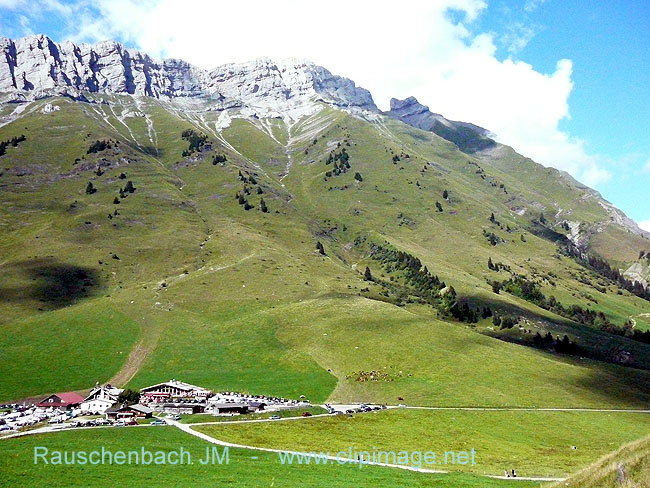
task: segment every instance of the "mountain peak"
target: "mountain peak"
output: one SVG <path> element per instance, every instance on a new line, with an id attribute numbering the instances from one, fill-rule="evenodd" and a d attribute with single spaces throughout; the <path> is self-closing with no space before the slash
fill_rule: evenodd
<path id="1" fill-rule="evenodd" d="M 403 100 L 392 98 L 390 102 L 390 115 L 414 127 L 434 133 L 454 143 L 463 151 L 467 153 L 473 153 L 495 146 L 495 141 L 491 139 L 490 132 L 473 124 L 449 120 L 439 114 L 431 112 L 427 106 L 420 104 L 415 97 L 411 96 Z"/>
<path id="2" fill-rule="evenodd" d="M 84 44 L 77 45 L 69 41 L 57 44 L 43 34 L 15 40 L 0 38 L 0 92 L 21 92 L 23 96 L 34 97 L 50 91 L 84 90 L 91 92 L 137 95 L 166 98 L 205 96 L 220 100 L 229 99 L 235 105 L 276 107 L 289 101 L 292 105 L 322 101 L 338 107 L 346 107 L 378 111 L 368 91 L 355 85 L 353 81 L 336 75 L 308 60 L 292 58 L 276 61 L 266 57 L 243 63 L 229 63 L 211 70 L 200 69 L 180 60 L 155 60 L 145 54 L 114 41 L 101 41 L 94 45 Z"/>

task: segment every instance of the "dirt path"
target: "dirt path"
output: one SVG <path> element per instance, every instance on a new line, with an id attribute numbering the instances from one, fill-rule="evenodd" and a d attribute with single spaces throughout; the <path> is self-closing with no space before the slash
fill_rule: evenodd
<path id="1" fill-rule="evenodd" d="M 134 348 L 130 352 L 126 362 L 122 367 L 108 382 L 112 385 L 119 387 L 123 387 L 134 377 L 141 367 L 145 360 L 155 348 L 159 340 L 162 333 L 162 327 L 158 326 L 148 326 L 144 331 L 143 337 Z"/>

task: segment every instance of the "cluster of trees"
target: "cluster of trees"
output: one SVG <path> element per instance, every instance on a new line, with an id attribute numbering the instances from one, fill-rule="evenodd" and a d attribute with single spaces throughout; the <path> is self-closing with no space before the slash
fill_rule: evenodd
<path id="1" fill-rule="evenodd" d="M 215 165 L 225 163 L 227 160 L 227 156 L 224 154 L 218 153 L 213 156 L 213 161 L 212 159 L 213 165 Z"/>
<path id="2" fill-rule="evenodd" d="M 207 135 L 202 133 L 198 133 L 192 129 L 186 129 L 181 133 L 182 139 L 183 139 L 189 142 L 189 148 L 183 151 L 182 156 L 185 157 L 189 156 L 193 153 L 201 150 L 207 141 Z"/>
<path id="3" fill-rule="evenodd" d="M 236 199 L 237 199 L 239 204 L 243 206 L 243 208 L 247 211 L 253 208 L 253 207 L 248 201 L 245 197 L 243 193 L 237 191 L 236 195 Z"/>
<path id="4" fill-rule="evenodd" d="M 326 161 L 326 165 L 329 165 L 333 163 L 333 169 L 326 172 L 326 177 L 338 176 L 343 173 L 347 173 L 347 170 L 351 168 L 349 161 L 350 157 L 348 152 L 346 150 L 344 146 L 340 151 L 336 152 L 330 152 Z M 361 175 L 357 172 L 354 177 L 359 181 L 362 181 Z M 359 178 L 356 176 L 359 175 Z"/>
<path id="5" fill-rule="evenodd" d="M 406 153 L 402 152 L 401 151 L 400 155 L 393 155 L 392 160 L 393 163 L 396 164 L 403 159 L 409 159 L 410 157 L 410 155 Z"/>
<path id="6" fill-rule="evenodd" d="M 500 243 L 505 242 L 502 238 L 495 234 L 494 232 L 483 229 L 483 234 L 484 236 L 492 246 L 495 246 Z"/>
<path id="7" fill-rule="evenodd" d="M 400 251 L 391 246 L 373 245 L 371 249 L 371 255 L 372 259 L 378 261 L 387 273 L 399 273 L 403 279 L 404 285 L 412 295 L 419 297 L 426 303 L 436 306 L 440 306 L 440 292 L 446 285 L 437 276 L 430 273 L 427 267 L 422 265 L 421 261 L 416 257 L 406 252 Z"/>
<path id="8" fill-rule="evenodd" d="M 601 330 L 605 331 L 611 334 L 629 338 L 633 340 L 647 344 L 650 344 L 650 331 L 643 331 L 634 328 L 633 323 L 628 319 L 622 327 L 615 325 L 608 321 L 600 326 Z"/>
<path id="9" fill-rule="evenodd" d="M 6 148 L 9 146 L 16 147 L 20 143 L 26 140 L 26 135 L 22 135 L 17 137 L 15 136 L 10 139 L 3 141 L 0 142 L 0 156 L 4 155 L 6 152 Z"/>
<path id="10" fill-rule="evenodd" d="M 540 306 L 545 303 L 546 298 L 538 286 L 534 281 L 530 280 L 523 276 L 514 274 L 513 277 L 501 283 L 501 288 L 511 294 L 536 304 L 536 305 Z"/>
<path id="11" fill-rule="evenodd" d="M 457 320 L 462 322 L 473 323 L 478 323 L 478 312 L 470 308 L 468 303 L 466 302 L 461 306 L 457 300 L 449 306 L 449 314 Z M 455 289 L 454 294 L 455 296 Z"/>
<path id="12" fill-rule="evenodd" d="M 124 199 L 129 194 L 135 193 L 136 189 L 130 179 L 126 184 L 125 188 L 120 188 L 119 192 L 120 198 Z"/>
<path id="13" fill-rule="evenodd" d="M 584 353 L 576 342 L 569 339 L 569 337 L 565 334 L 561 340 L 559 336 L 555 339 L 549 331 L 543 337 L 538 331 L 530 341 L 529 344 L 537 348 L 551 350 L 560 353 L 574 355 L 584 355 Z"/>
<path id="14" fill-rule="evenodd" d="M 126 389 L 120 393 L 117 400 L 120 405 L 124 403 L 128 405 L 132 405 L 138 403 L 140 399 L 140 393 L 136 390 Z"/>
<path id="15" fill-rule="evenodd" d="M 644 287 L 643 284 L 637 281 L 632 281 L 625 278 L 618 269 L 614 268 L 604 259 L 600 257 L 583 253 L 574 245 L 570 242 L 566 242 L 559 246 L 560 253 L 572 258 L 585 267 L 608 279 L 620 287 L 626 290 L 640 298 L 650 301 L 650 287 Z"/>
<path id="16" fill-rule="evenodd" d="M 612 323 L 602 311 L 596 311 L 576 305 L 565 306 L 552 295 L 547 299 L 536 283 L 517 274 L 513 278 L 503 282 L 493 282 L 493 290 L 495 285 L 514 295 L 533 303 L 539 307 L 578 323 L 591 326 L 608 333 L 632 339 L 643 343 L 650 344 L 650 331 L 641 331 L 634 328 L 629 320 L 622 327 Z"/>
<path id="17" fill-rule="evenodd" d="M 517 317 L 510 315 L 502 315 L 494 314 L 492 322 L 494 326 L 499 327 L 502 329 L 511 329 L 519 323 Z"/>
<path id="18" fill-rule="evenodd" d="M 87 154 L 97 153 L 111 148 L 111 141 L 109 140 L 97 140 L 92 144 L 91 144 L 86 153 Z"/>
<path id="19" fill-rule="evenodd" d="M 498 272 L 502 270 L 510 272 L 511 271 L 511 267 L 502 263 L 499 262 L 495 263 L 492 261 L 491 257 L 488 258 L 488 263 L 487 265 L 490 270 Z"/>
<path id="20" fill-rule="evenodd" d="M 238 175 L 238 179 L 245 184 L 257 185 L 257 181 L 255 177 L 249 173 L 247 171 L 245 176 L 240 169 L 239 170 Z"/>
<path id="21" fill-rule="evenodd" d="M 250 204 L 246 197 L 245 198 L 245 193 L 237 192 L 235 196 L 239 204 L 243 206 L 246 211 L 250 210 L 255 207 Z M 264 213 L 269 213 L 268 207 L 264 199 L 260 198 L 259 209 Z"/>

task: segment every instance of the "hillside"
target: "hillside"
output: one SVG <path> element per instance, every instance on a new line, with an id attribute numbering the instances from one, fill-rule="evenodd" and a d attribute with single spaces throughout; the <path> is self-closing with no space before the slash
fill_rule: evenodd
<path id="1" fill-rule="evenodd" d="M 62 54 L 52 55 L 54 65 L 68 68 L 36 90 L 8 90 L 2 108 L 1 140 L 10 141 L 0 159 L 3 206 L 0 242 L 3 277 L 1 305 L 4 383 L 0 399 L 7 400 L 63 389 L 78 389 L 112 378 L 137 387 L 165 376 L 179 376 L 214 387 L 283 394 L 305 394 L 314 399 L 389 401 L 400 395 L 422 404 L 552 405 L 643 405 L 648 400 L 648 344 L 610 331 L 632 319 L 640 332 L 650 327 L 643 294 L 588 263 L 596 255 L 622 270 L 635 263 L 641 250 L 650 250 L 648 237 L 595 192 L 554 169 L 545 168 L 497 143 L 469 154 L 437 134 L 409 126 L 390 114 L 379 114 L 367 91 L 310 63 L 257 61 L 249 65 L 230 65 L 199 76 L 204 86 L 201 93 L 162 92 L 123 83 L 103 71 L 104 88 L 88 91 L 74 81 Z M 18 49 L 26 44 L 58 53 L 76 50 L 39 37 L 4 44 L 18 50 L 11 72 L 29 81 L 44 69 L 38 62 L 27 70 Z M 388 382 L 359 383 L 352 372 L 386 368 L 409 372 Z M 563 335 L 581 351 L 574 356 L 554 354 Z M 443 364 L 468 378 L 461 390 L 440 369 Z M 486 310 L 519 323 L 514 327 L 494 326 L 492 317 L 481 317 Z M 535 332 L 552 334 L 552 342 L 534 342 Z M 97 354 L 103 359 L 90 369 L 74 369 L 71 364 L 95 363 Z M 522 292 L 521 283 L 534 287 L 534 299 Z M 504 292 L 493 293 L 494 282 L 503 283 Z M 453 286 L 456 296 L 447 295 L 443 285 Z M 141 59 L 133 51 L 119 59 Z M 162 63 L 170 81 L 171 63 Z M 367 265 L 374 279 L 363 279 Z M 548 306 L 551 295 L 561 306 Z"/>
<path id="2" fill-rule="evenodd" d="M 562 483 L 554 484 L 553 486 L 589 488 L 629 487 L 644 488 L 650 486 L 649 470 L 650 450 L 650 439 L 646 438 L 626 445 L 601 459 L 592 465 L 578 472 Z"/>

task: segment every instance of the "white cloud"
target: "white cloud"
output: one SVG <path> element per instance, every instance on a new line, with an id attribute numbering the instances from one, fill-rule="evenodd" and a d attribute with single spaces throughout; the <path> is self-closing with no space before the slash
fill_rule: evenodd
<path id="1" fill-rule="evenodd" d="M 650 232 L 650 220 L 646 220 L 644 221 L 637 222 L 640 228 L 649 232 Z"/>
<path id="2" fill-rule="evenodd" d="M 498 134 L 498 140 L 541 163 L 567 171 L 587 184 L 595 185 L 610 178 L 598 157 L 589 154 L 583 142 L 560 130 L 558 124 L 569 115 L 568 97 L 573 88 L 571 60 L 559 60 L 553 73 L 541 73 L 525 62 L 512 59 L 497 60 L 494 34 L 472 32 L 473 22 L 488 6 L 484 0 L 402 0 L 397 9 L 393 1 L 357 2 L 330 0 L 326 5 L 293 0 L 234 2 L 186 1 L 180 6 L 176 0 L 97 0 L 91 9 L 77 6 L 75 30 L 70 33 L 75 40 L 123 39 L 156 57 L 177 57 L 204 68 L 266 56 L 274 58 L 301 57 L 310 59 L 370 90 L 379 106 L 385 110 L 391 97 L 403 98 L 412 95 L 448 118 L 473 122 Z M 520 51 L 533 34 L 525 25 L 513 30 L 510 43 L 514 53 Z M 534 11 L 544 0 L 530 0 L 524 5 L 527 11 Z M 48 0 L 57 11 L 62 7 L 57 0 Z"/>
<path id="3" fill-rule="evenodd" d="M 524 10 L 528 12 L 533 12 L 539 8 L 540 6 L 546 2 L 546 0 L 527 0 L 525 4 L 524 5 Z"/>
<path id="4" fill-rule="evenodd" d="M 502 36 L 501 41 L 506 47 L 509 53 L 516 54 L 522 51 L 528 44 L 536 34 L 535 28 L 520 22 L 517 22 L 510 25 Z"/>

